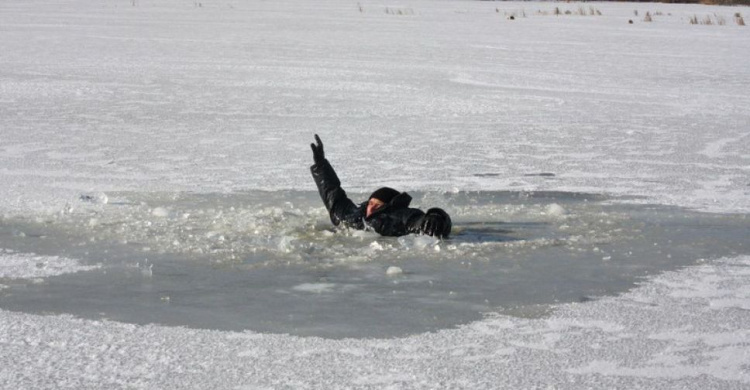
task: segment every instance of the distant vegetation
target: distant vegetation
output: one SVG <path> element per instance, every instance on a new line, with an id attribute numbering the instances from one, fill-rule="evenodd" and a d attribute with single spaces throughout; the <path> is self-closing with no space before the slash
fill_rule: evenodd
<path id="1" fill-rule="evenodd" d="M 618 0 L 616 1 L 647 3 L 647 2 L 656 3 L 670 3 L 693 4 L 718 5 L 750 5 L 750 0 Z"/>
<path id="2" fill-rule="evenodd" d="M 413 9 L 409 8 L 397 8 L 387 7 L 385 8 L 385 12 L 386 14 L 395 15 L 414 15 L 414 13 Z M 362 9 L 360 5 L 360 12 L 362 12 Z"/>
<path id="3" fill-rule="evenodd" d="M 598 9 L 592 6 L 577 5 L 577 9 L 573 10 L 556 7 L 552 10 L 537 10 L 536 15 L 552 15 L 556 16 L 565 15 L 592 16 L 601 16 L 602 12 Z M 750 0 L 611 0 L 616 1 L 646 3 L 691 3 L 695 4 L 746 5 L 750 5 Z M 688 18 L 688 23 L 696 25 L 718 25 L 723 26 L 727 24 L 727 18 L 716 13 L 712 13 L 699 18 L 698 14 Z M 411 8 L 384 7 L 378 9 L 390 15 L 415 15 L 415 11 Z M 495 8 L 496 13 L 503 13 L 507 19 L 512 20 L 519 18 L 527 18 L 526 10 L 514 11 L 501 10 L 500 8 Z M 663 17 L 664 15 L 660 10 L 653 13 L 646 11 L 641 21 L 649 23 L 654 22 L 656 17 Z M 746 26 L 743 16 L 737 11 L 732 18 L 737 25 L 742 26 Z M 360 13 L 366 12 L 361 3 L 357 3 L 357 7 Z M 634 15 L 639 18 L 639 11 L 634 9 Z M 627 21 L 630 24 L 634 24 L 634 18 Z M 567 3 L 574 2 L 579 3 L 576 1 L 566 0 Z M 201 6 L 201 3 L 196 2 L 197 6 Z M 666 15 L 671 18 L 671 12 Z M 132 0 L 134 4 L 137 0 Z"/>
<path id="4" fill-rule="evenodd" d="M 750 5 L 750 0 L 663 0 L 657 2 L 668 3 L 683 3 L 694 4 L 717 5 Z"/>
<path id="5" fill-rule="evenodd" d="M 580 5 L 577 10 L 573 11 L 569 10 L 561 10 L 558 6 L 552 11 L 545 11 L 539 10 L 537 13 L 540 15 L 546 15 L 550 14 L 555 15 L 575 15 L 584 16 L 588 15 L 592 16 L 596 15 L 601 16 L 602 14 L 597 8 L 591 7 L 586 8 Z"/>

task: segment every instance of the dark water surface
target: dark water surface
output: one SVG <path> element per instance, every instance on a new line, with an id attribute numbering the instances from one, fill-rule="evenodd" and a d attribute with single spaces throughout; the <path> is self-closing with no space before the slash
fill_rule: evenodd
<path id="1" fill-rule="evenodd" d="M 720 257 L 749 253 L 750 222 L 746 215 L 707 214 L 671 207 L 625 203 L 599 195 L 568 193 L 475 192 L 450 194 L 414 193 L 413 207 L 442 206 L 454 219 L 453 238 L 442 242 L 428 237 L 385 238 L 369 232 L 333 230 L 316 192 L 268 191 L 241 194 L 97 194 L 84 196 L 63 213 L 41 217 L 0 219 L 0 247 L 20 252 L 70 257 L 84 264 L 102 264 L 100 269 L 33 281 L 0 279 L 8 288 L 0 291 L 0 308 L 31 313 L 67 313 L 86 318 L 228 330 L 242 330 L 328 337 L 396 337 L 465 324 L 493 312 L 522 316 L 541 316 L 555 303 L 585 301 L 626 291 L 645 276 Z"/>

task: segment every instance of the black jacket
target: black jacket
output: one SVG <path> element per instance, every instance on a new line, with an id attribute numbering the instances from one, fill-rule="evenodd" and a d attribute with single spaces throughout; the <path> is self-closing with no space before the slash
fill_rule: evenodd
<path id="1" fill-rule="evenodd" d="M 412 233 L 424 233 L 423 225 L 426 215 L 430 214 L 433 218 L 439 218 L 446 228 L 441 236 L 446 238 L 450 232 L 451 220 L 446 212 L 438 208 L 429 209 L 426 213 L 418 209 L 409 207 L 412 197 L 406 193 L 402 192 L 385 205 L 374 212 L 370 217 L 366 218 L 367 201 L 360 204 L 356 204 L 348 198 L 333 168 L 325 158 L 323 161 L 311 166 L 311 171 L 322 199 L 328 211 L 332 223 L 337 226 L 343 223 L 347 227 L 360 230 L 370 228 L 384 236 L 400 236 Z"/>

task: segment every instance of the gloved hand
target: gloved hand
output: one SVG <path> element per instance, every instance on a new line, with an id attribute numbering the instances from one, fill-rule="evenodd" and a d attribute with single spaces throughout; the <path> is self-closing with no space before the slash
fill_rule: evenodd
<path id="1" fill-rule="evenodd" d="M 431 208 L 426 213 L 421 223 L 420 230 L 427 235 L 440 238 L 448 238 L 449 235 L 452 228 L 452 223 L 448 214 L 443 210 L 439 208 Z"/>
<path id="2" fill-rule="evenodd" d="M 315 138 L 317 145 L 316 144 L 312 144 L 310 145 L 313 153 L 313 157 L 315 164 L 319 164 L 323 162 L 325 159 L 324 150 L 322 142 L 317 134 L 315 134 Z"/>

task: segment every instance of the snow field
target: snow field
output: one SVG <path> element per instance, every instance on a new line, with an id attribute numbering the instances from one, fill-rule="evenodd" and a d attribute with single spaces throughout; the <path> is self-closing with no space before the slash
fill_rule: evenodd
<path id="1" fill-rule="evenodd" d="M 603 16 L 541 15 L 536 12 L 579 6 L 547 3 L 445 2 L 360 2 L 363 12 L 353 3 L 340 1 L 263 3 L 230 1 L 202 4 L 184 1 L 87 3 L 79 0 L 52 3 L 8 1 L 1 6 L 4 27 L 0 114 L 4 120 L 0 149 L 1 207 L 8 213 L 58 211 L 81 193 L 112 190 L 228 192 L 250 189 L 311 189 L 309 143 L 316 132 L 322 136 L 329 157 L 348 189 L 368 192 L 377 184 L 428 190 L 563 190 L 647 196 L 652 201 L 718 211 L 748 211 L 748 78 L 746 62 L 750 55 L 748 29 L 735 25 L 698 26 L 687 23 L 692 14 L 714 13 L 730 17 L 743 8 L 680 5 L 591 3 Z M 628 24 L 635 10 L 653 10 L 655 22 Z M 385 7 L 413 9 L 413 15 L 385 14 Z M 528 17 L 510 21 L 502 15 L 524 9 Z"/>

